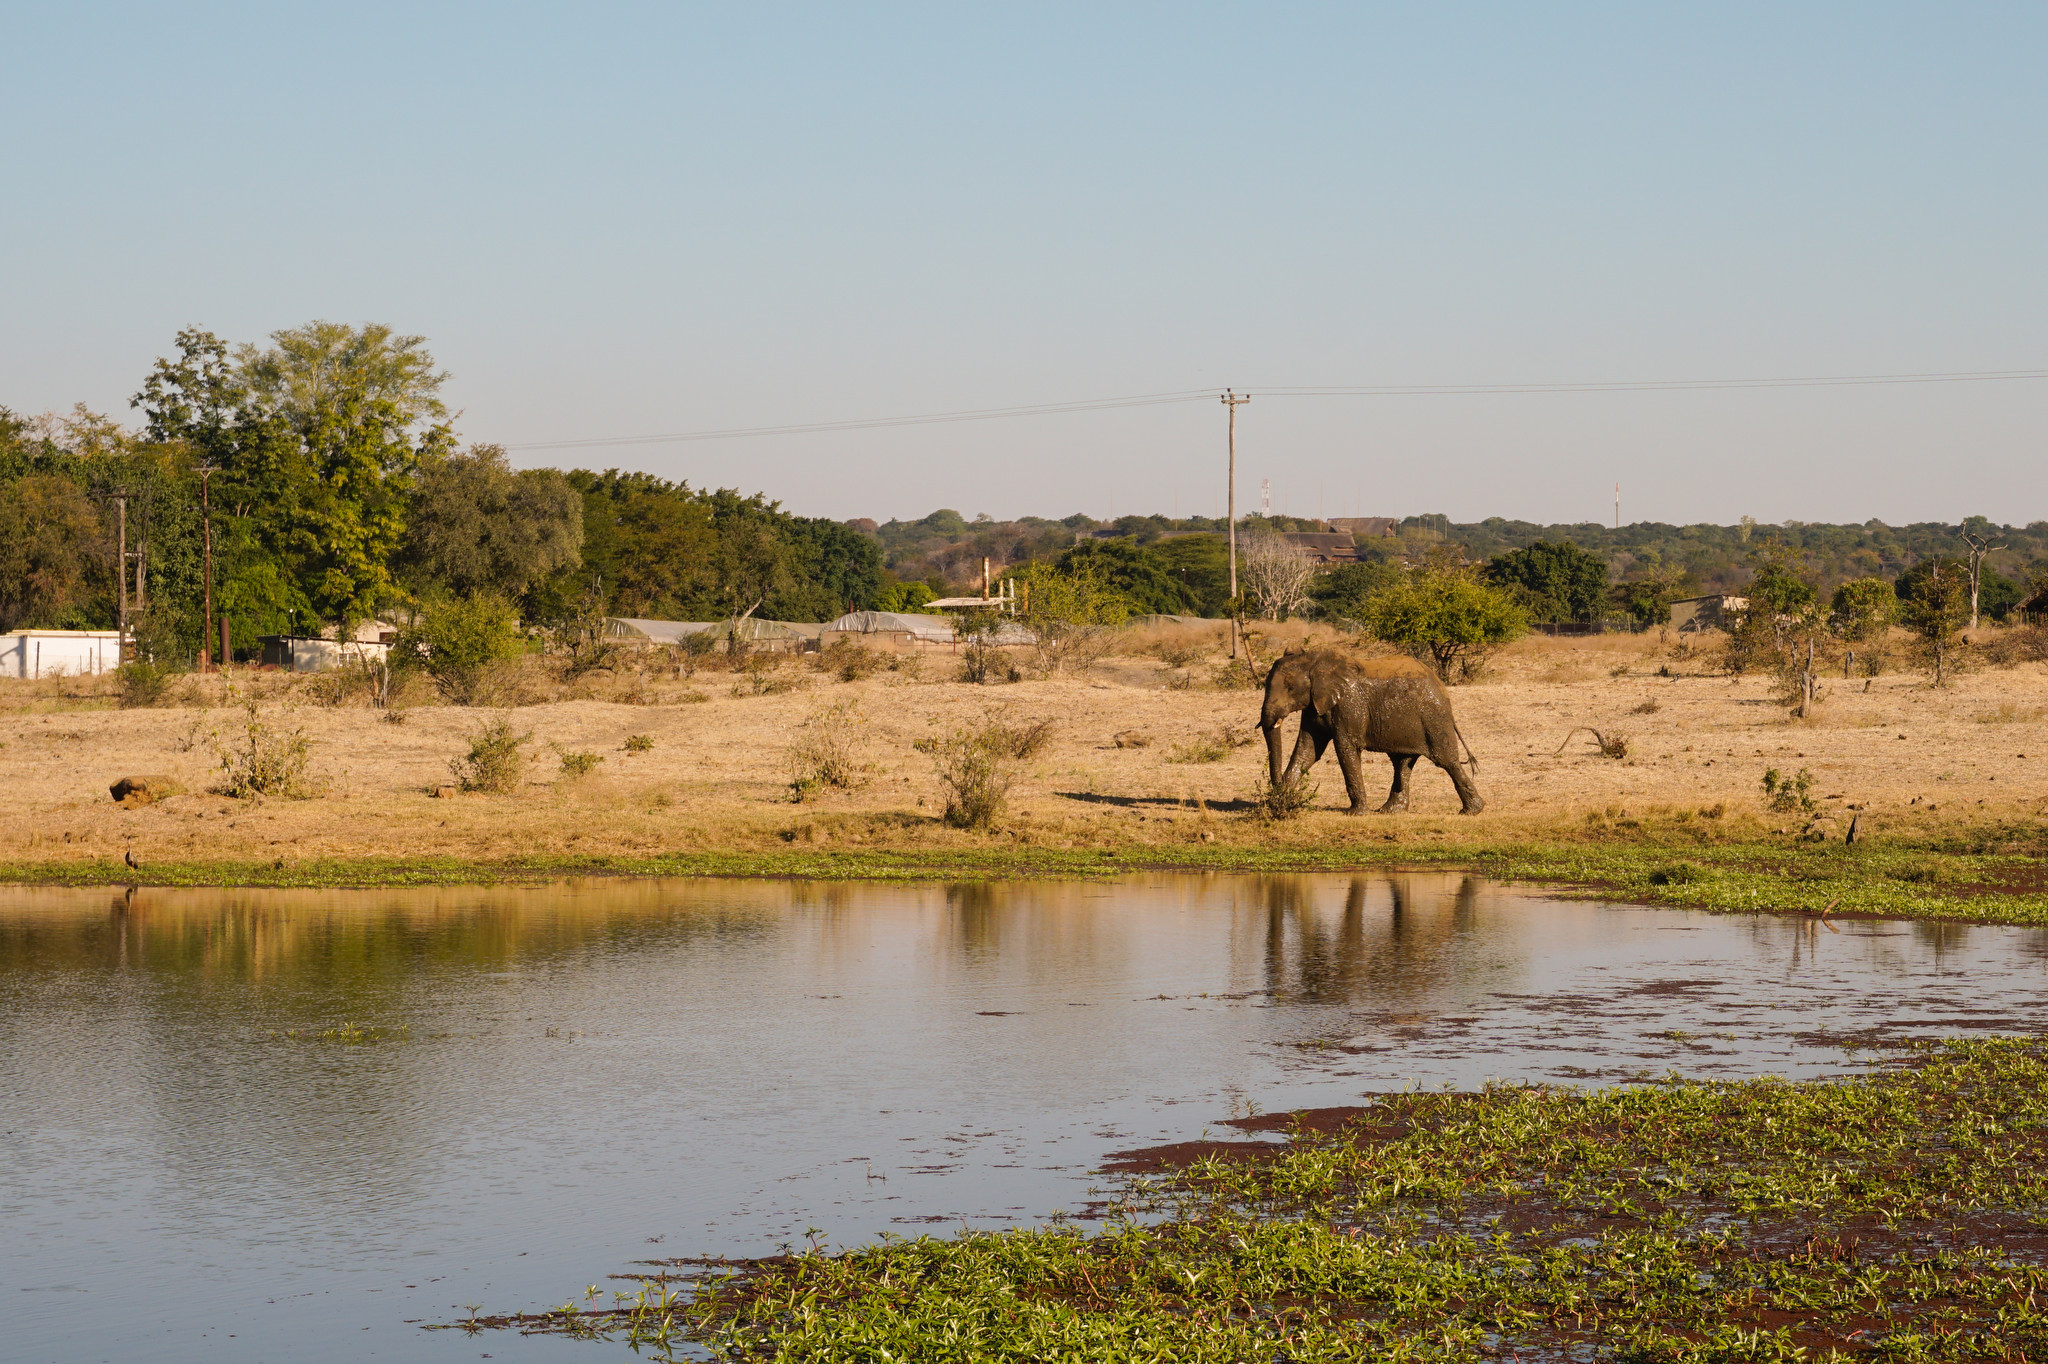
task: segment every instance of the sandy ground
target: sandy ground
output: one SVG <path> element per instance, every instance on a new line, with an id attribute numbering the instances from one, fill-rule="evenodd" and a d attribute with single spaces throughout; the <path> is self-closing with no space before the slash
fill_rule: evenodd
<path id="1" fill-rule="evenodd" d="M 1156 658 L 1112 658 L 1073 678 L 978 686 L 951 681 L 952 659 L 929 655 L 923 681 L 888 672 L 847 684 L 793 662 L 776 674 L 803 682 L 783 695 L 734 695 L 733 675 L 587 681 L 595 695 L 491 711 L 418 703 L 396 724 L 365 704 L 323 705 L 303 679 L 244 673 L 236 685 L 263 696 L 266 721 L 302 729 L 312 742 L 313 799 L 236 801 L 206 791 L 219 780 L 213 738 L 244 718 L 233 706 L 187 704 L 120 710 L 96 683 L 0 683 L 0 859 L 28 862 L 116 856 L 178 860 L 441 854 L 467 857 L 765 849 L 792 845 L 965 846 L 988 837 L 945 829 L 932 762 L 912 745 L 990 713 L 1054 723 L 1052 742 L 1020 768 L 1007 829 L 994 839 L 1067 844 L 1259 840 L 1261 826 L 1232 814 L 1262 777 L 1263 746 L 1248 742 L 1218 761 L 1185 761 L 1190 746 L 1228 731 L 1255 738 L 1258 692 L 1169 685 L 1176 673 Z M 1421 763 L 1412 814 L 1347 820 L 1334 755 L 1317 768 L 1318 807 L 1288 838 L 1520 838 L 1677 811 L 1773 830 L 1788 819 L 1761 810 L 1758 781 L 1767 767 L 1814 774 L 1813 795 L 1838 813 L 1860 805 L 1874 828 L 1987 815 L 2037 817 L 2048 797 L 2048 664 L 1976 671 L 1937 691 L 1917 672 L 1833 681 L 1818 720 L 1793 721 L 1763 679 L 1718 676 L 1653 636 L 1523 641 L 1495 660 L 1486 679 L 1452 692 L 1490 810 L 1460 819 L 1449 780 Z M 854 712 L 831 723 L 851 733 L 870 778 L 861 790 L 791 803 L 790 736 L 811 715 L 844 701 Z M 515 795 L 432 796 L 480 723 L 500 713 L 533 736 L 527 779 Z M 189 792 L 141 809 L 116 807 L 107 789 L 121 775 L 171 775 Z M 1603 758 L 1579 726 L 1628 736 L 1627 758 Z M 562 777 L 560 751 L 602 754 L 592 775 Z M 1369 770 L 1376 804 L 1389 769 L 1375 757 Z M 623 747 L 636 734 L 653 741 L 644 753 Z M 1114 736 L 1134 732 L 1145 746 L 1118 746 Z"/>

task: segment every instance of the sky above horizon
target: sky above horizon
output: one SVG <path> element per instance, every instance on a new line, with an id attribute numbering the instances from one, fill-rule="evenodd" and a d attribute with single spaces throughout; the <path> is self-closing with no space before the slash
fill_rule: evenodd
<path id="1" fill-rule="evenodd" d="M 377 321 L 430 338 L 466 439 L 507 444 L 519 464 L 625 468 L 768 495 L 806 516 L 1220 514 L 1224 490 L 1225 414 L 1212 393 L 1184 402 L 997 420 L 667 443 L 532 449 L 547 442 L 791 425 L 1225 388 L 1254 395 L 1238 414 L 1238 507 L 1305 514 L 1608 521 L 1618 480 L 1624 521 L 2048 519 L 2041 469 L 2048 379 L 1694 391 L 1304 397 L 1283 387 L 1654 381 L 2048 370 L 2046 8 L 2025 5 L 1287 6 L 59 5 L 0 4 L 0 41 L 13 58 L 0 94 L 0 403 L 25 414 L 85 405 L 133 422 L 127 399 L 186 325 L 245 342 L 309 320 Z"/>

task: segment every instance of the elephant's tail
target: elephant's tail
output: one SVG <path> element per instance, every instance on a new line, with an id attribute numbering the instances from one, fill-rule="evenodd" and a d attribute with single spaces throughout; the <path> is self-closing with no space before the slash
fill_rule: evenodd
<path id="1" fill-rule="evenodd" d="M 1471 771 L 1476 772 L 1480 769 L 1480 764 L 1476 755 L 1470 748 L 1469 744 L 1465 739 L 1454 717 L 1452 721 L 1454 731 L 1470 765 Z"/>

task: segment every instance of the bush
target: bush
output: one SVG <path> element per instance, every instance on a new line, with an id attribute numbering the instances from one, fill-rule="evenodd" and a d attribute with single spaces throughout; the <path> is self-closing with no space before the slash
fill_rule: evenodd
<path id="1" fill-rule="evenodd" d="M 157 706 L 164 701 L 174 676 L 170 669 L 141 660 L 121 665 L 115 673 L 118 690 L 118 703 L 123 708 L 144 708 Z"/>
<path id="2" fill-rule="evenodd" d="M 566 778 L 578 778 L 593 772 L 604 760 L 603 756 L 593 752 L 575 752 L 559 750 L 560 760 L 560 774 Z"/>
<path id="3" fill-rule="evenodd" d="M 651 750 L 654 745 L 651 736 L 643 734 L 635 734 L 627 737 L 622 746 L 624 751 L 631 753 L 643 753 Z"/>
<path id="4" fill-rule="evenodd" d="M 1005 657 L 995 641 L 995 633 L 1000 620 L 992 613 L 978 610 L 963 613 L 956 631 L 957 637 L 964 646 L 960 654 L 959 681 L 979 685 L 994 680 L 1002 680 L 1009 671 Z"/>
<path id="5" fill-rule="evenodd" d="M 531 733 L 516 734 L 507 718 L 501 716 L 482 726 L 471 735 L 469 749 L 466 755 L 450 761 L 449 768 L 462 790 L 498 794 L 509 793 L 518 787 L 524 766 L 522 746 L 532 738 Z"/>
<path id="6" fill-rule="evenodd" d="M 214 747 L 224 779 L 217 793 L 242 799 L 270 796 L 293 799 L 304 799 L 313 794 L 305 775 L 310 758 L 311 742 L 300 729 L 284 730 L 263 722 L 254 696 L 244 702 L 244 719 L 227 737 L 215 736 Z"/>
<path id="7" fill-rule="evenodd" d="M 980 723 L 961 727 L 947 735 L 917 741 L 915 748 L 933 759 L 939 779 L 949 792 L 944 821 L 957 828 L 983 830 L 994 828 L 1006 810 L 1008 793 L 1016 775 L 1017 741 L 1015 733 L 993 716 L 985 716 Z"/>
<path id="8" fill-rule="evenodd" d="M 1987 660 L 2000 668 L 2010 668 L 2024 662 L 2048 661 L 2048 629 L 2038 625 L 2025 625 L 2003 630 L 1981 644 L 1980 651 Z"/>
<path id="9" fill-rule="evenodd" d="M 882 669 L 883 661 L 877 653 L 842 636 L 812 657 L 811 666 L 823 673 L 836 676 L 840 681 L 850 683 L 870 677 Z"/>
<path id="10" fill-rule="evenodd" d="M 867 720 L 853 701 L 844 701 L 818 707 L 802 722 L 788 752 L 791 798 L 799 803 L 827 788 L 850 791 L 865 785 L 873 766 L 861 761 Z"/>
<path id="11" fill-rule="evenodd" d="M 1493 651 L 1528 631 L 1527 613 L 1506 591 L 1477 580 L 1470 572 L 1449 566 L 1420 569 L 1407 584 L 1377 593 L 1362 604 L 1358 623 L 1371 636 L 1404 649 L 1432 665 L 1446 684 L 1472 679 Z"/>
<path id="12" fill-rule="evenodd" d="M 463 706 L 485 704 L 504 687 L 506 665 L 524 651 L 516 612 L 509 602 L 493 593 L 476 593 L 462 598 L 444 595 L 427 598 L 413 624 L 403 631 L 392 655 L 426 671 L 447 700 Z"/>
<path id="13" fill-rule="evenodd" d="M 1773 767 L 1764 773 L 1761 782 L 1764 806 L 1774 813 L 1797 813 L 1809 815 L 1817 812 L 1819 804 L 1809 795 L 1814 779 L 1810 771 L 1802 768 L 1794 777 L 1782 774 Z"/>
<path id="14" fill-rule="evenodd" d="M 1296 818 L 1312 808 L 1319 788 L 1308 782 L 1305 774 L 1298 774 L 1291 779 L 1275 784 L 1268 778 L 1262 782 L 1251 798 L 1249 813 L 1252 818 L 1264 821 L 1284 821 Z"/>
<path id="15" fill-rule="evenodd" d="M 1056 729 L 1055 723 L 1050 718 L 1014 723 L 990 721 L 989 730 L 992 741 L 999 743 L 1011 757 L 1021 760 L 1033 757 L 1049 743 Z"/>

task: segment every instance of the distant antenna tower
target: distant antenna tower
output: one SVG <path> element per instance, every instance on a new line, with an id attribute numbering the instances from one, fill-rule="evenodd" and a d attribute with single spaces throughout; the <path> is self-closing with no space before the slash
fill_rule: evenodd
<path id="1" fill-rule="evenodd" d="M 1618 531 L 1620 514 L 1620 485 L 1618 481 L 1614 486 L 1614 528 Z"/>
<path id="2" fill-rule="evenodd" d="M 1269 479 L 1261 479 L 1261 493 L 1262 515 L 1269 520 L 1271 516 L 1271 485 Z"/>

